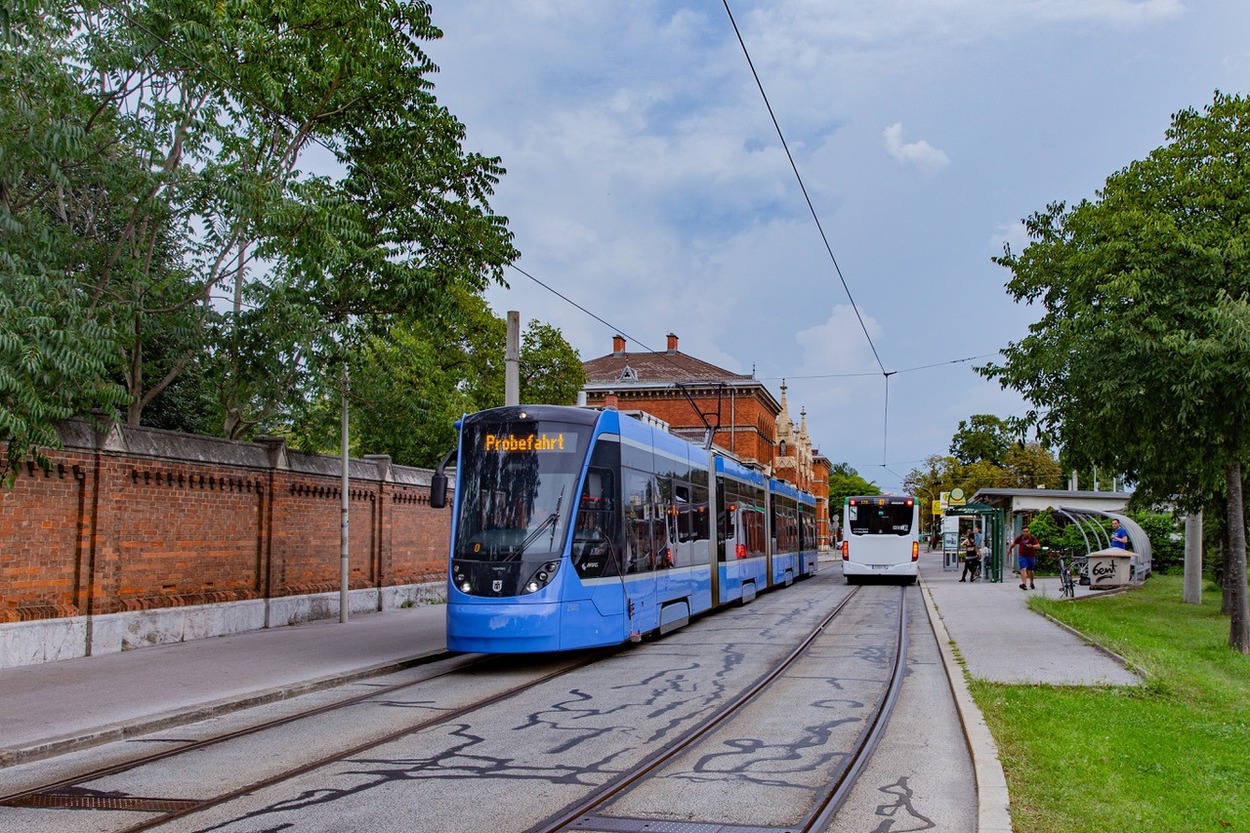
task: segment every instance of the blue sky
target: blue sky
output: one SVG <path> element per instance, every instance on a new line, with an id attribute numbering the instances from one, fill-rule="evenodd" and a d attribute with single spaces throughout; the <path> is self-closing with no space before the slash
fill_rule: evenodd
<path id="1" fill-rule="evenodd" d="M 890 491 L 930 454 L 946 453 L 959 421 L 979 412 L 1006 417 L 1021 410 L 1021 399 L 973 372 L 1041 315 L 1005 295 L 1006 270 L 990 262 L 1007 241 L 1018 251 L 1026 241 L 1019 220 L 1053 202 L 1092 198 L 1107 176 L 1163 143 L 1172 112 L 1209 103 L 1214 91 L 1250 93 L 1250 3 L 1238 0 L 732 0 L 729 4 L 837 261 L 830 260 L 721 1 L 663 2 L 656 0 L 435 0 L 433 18 L 445 36 L 431 46 L 437 96 L 467 127 L 469 149 L 501 157 L 507 172 L 491 204 L 512 223 L 522 269 L 612 324 L 608 327 L 512 269 L 508 288 L 488 294 L 496 313 L 512 309 L 559 327 L 585 360 L 608 353 L 615 331 L 630 339 L 629 350 L 664 349 L 667 332 L 680 336 L 680 350 L 739 373 L 754 373 L 777 393 L 785 377 L 793 417 L 805 406 L 810 437 L 822 453 Z M 857 320 L 842 278 L 860 312 L 878 357 Z"/>

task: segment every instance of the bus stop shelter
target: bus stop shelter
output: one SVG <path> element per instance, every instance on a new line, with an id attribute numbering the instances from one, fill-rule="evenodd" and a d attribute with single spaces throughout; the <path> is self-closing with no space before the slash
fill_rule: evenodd
<path id="1" fill-rule="evenodd" d="M 960 506 L 952 506 L 947 509 L 945 516 L 969 517 L 980 518 L 982 522 L 983 540 L 990 548 L 990 554 L 982 566 L 982 575 L 985 580 L 997 583 L 1003 581 L 1004 545 L 1004 510 L 986 504 L 973 502 Z"/>

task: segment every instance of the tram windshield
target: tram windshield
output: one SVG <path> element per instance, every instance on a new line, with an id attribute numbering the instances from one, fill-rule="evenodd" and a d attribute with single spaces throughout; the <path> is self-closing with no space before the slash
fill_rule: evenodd
<path id="1" fill-rule="evenodd" d="M 892 500 L 885 497 L 870 497 L 848 498 L 846 506 L 846 520 L 850 535 L 907 535 L 911 533 L 914 514 L 912 500 Z"/>
<path id="2" fill-rule="evenodd" d="M 465 423 L 457 475 L 457 488 L 461 494 L 454 553 L 456 557 L 499 562 L 548 558 L 560 552 L 577 502 L 576 484 L 588 448 L 589 427 L 533 420 Z"/>

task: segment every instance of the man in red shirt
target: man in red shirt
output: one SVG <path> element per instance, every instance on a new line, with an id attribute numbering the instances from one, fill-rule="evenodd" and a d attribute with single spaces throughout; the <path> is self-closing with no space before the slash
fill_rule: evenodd
<path id="1" fill-rule="evenodd" d="M 1031 534 L 1029 527 L 1025 526 L 1022 531 L 1021 535 L 1017 536 L 1009 547 L 1008 553 L 1019 546 L 1019 569 L 1021 580 L 1020 588 L 1023 590 L 1028 589 L 1034 589 L 1034 572 L 1036 564 L 1036 554 L 1040 543 L 1038 539 Z"/>

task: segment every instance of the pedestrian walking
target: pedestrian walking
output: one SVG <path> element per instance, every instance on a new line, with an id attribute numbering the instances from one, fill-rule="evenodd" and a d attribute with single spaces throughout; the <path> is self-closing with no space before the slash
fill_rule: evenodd
<path id="1" fill-rule="evenodd" d="M 1036 554 L 1041 542 L 1031 534 L 1029 527 L 1025 525 L 1020 536 L 1016 537 L 1008 549 L 1008 553 L 1019 547 L 1019 569 L 1021 580 L 1020 588 L 1024 590 L 1029 589 L 1035 589 L 1034 582 L 1034 573 L 1036 565 Z"/>

